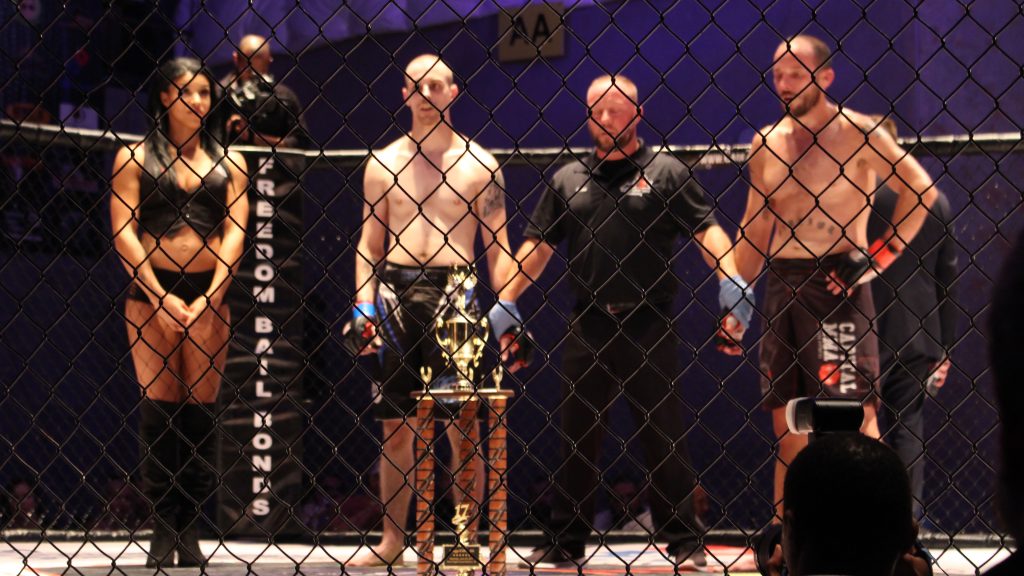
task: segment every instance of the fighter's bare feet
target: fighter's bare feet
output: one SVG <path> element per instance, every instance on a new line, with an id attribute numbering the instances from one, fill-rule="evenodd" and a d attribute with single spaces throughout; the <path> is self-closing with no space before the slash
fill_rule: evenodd
<path id="1" fill-rule="evenodd" d="M 355 555 L 346 565 L 352 567 L 379 567 L 390 566 L 395 567 L 404 565 L 404 547 L 386 546 L 382 544 L 376 547 L 365 549 L 361 552 Z"/>

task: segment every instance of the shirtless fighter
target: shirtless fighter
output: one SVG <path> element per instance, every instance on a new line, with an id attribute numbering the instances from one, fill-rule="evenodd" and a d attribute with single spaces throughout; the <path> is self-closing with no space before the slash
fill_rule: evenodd
<path id="1" fill-rule="evenodd" d="M 806 436 L 788 434 L 784 407 L 791 398 L 805 396 L 851 397 L 865 400 L 864 434 L 878 438 L 877 397 L 871 393 L 879 375 L 877 338 L 871 327 L 875 314 L 870 291 L 863 286 L 894 261 L 919 230 L 937 194 L 930 176 L 878 123 L 828 100 L 824 94 L 835 78 L 829 47 L 818 38 L 801 34 L 780 45 L 775 53 L 771 76 L 786 116 L 754 137 L 749 160 L 750 190 L 736 246 L 737 265 L 743 278 L 755 279 L 768 259 L 764 312 L 766 330 L 759 350 L 763 406 L 772 411 L 774 429 L 779 441 L 774 488 L 777 519 L 781 518 L 783 482 L 788 465 L 806 444 Z M 899 194 L 889 230 L 879 238 L 867 238 L 868 206 L 880 181 Z"/>
<path id="2" fill-rule="evenodd" d="M 450 69 L 434 54 L 415 58 L 406 68 L 403 97 L 412 114 L 412 130 L 383 149 L 373 152 L 365 170 L 363 227 L 356 258 L 356 305 L 346 331 L 349 350 L 365 355 L 379 350 L 381 365 L 380 389 L 375 399 L 375 416 L 383 422 L 380 498 L 386 508 L 381 544 L 355 557 L 349 566 L 401 565 L 406 538 L 405 527 L 412 491 L 409 481 L 414 465 L 413 443 L 415 435 L 411 420 L 416 404 L 409 394 L 423 387 L 419 368 L 429 366 L 438 376 L 446 367 L 433 335 L 435 320 L 448 304 L 444 289 L 452 271 L 474 272 L 474 242 L 480 230 L 493 286 L 505 276 L 510 257 L 506 226 L 504 180 L 497 161 L 487 151 L 453 130 L 449 110 L 459 92 Z M 488 315 L 496 337 L 522 329 L 521 317 L 513 302 L 497 303 Z M 460 432 L 452 425 L 447 430 L 455 464 L 464 460 L 458 453 Z M 483 481 L 476 481 L 473 497 L 478 504 L 483 498 Z M 472 458 L 479 479 L 483 474 L 483 460 L 477 455 Z"/>

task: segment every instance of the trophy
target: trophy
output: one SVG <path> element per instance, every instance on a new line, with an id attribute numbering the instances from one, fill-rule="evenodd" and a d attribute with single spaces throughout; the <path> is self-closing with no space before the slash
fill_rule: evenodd
<path id="1" fill-rule="evenodd" d="M 474 380 L 474 373 L 483 355 L 486 343 L 488 324 L 486 317 L 476 319 L 474 311 L 470 310 L 472 295 L 476 285 L 476 280 L 471 271 L 457 270 L 450 273 L 445 290 L 449 303 L 436 320 L 434 335 L 447 364 L 456 366 L 455 381 L 450 390 L 465 396 L 456 399 L 465 400 L 476 391 L 477 386 Z M 421 377 L 427 390 L 434 377 L 431 368 L 425 365 L 421 370 Z"/>
<path id="2" fill-rule="evenodd" d="M 466 500 L 457 505 L 452 521 L 457 535 L 456 544 L 443 546 L 442 567 L 461 576 L 468 576 L 481 569 L 496 576 L 506 575 L 507 523 L 507 491 L 503 480 L 507 465 L 505 414 L 507 402 L 515 393 L 499 387 L 504 374 L 500 362 L 492 374 L 493 388 L 483 388 L 475 375 L 485 349 L 489 329 L 486 317 L 479 317 L 472 300 L 476 281 L 472 271 L 455 269 L 449 275 L 445 291 L 448 300 L 434 326 L 433 335 L 448 366 L 454 367 L 455 374 L 451 386 L 435 382 L 433 371 L 426 365 L 419 371 L 425 388 L 410 395 L 417 401 L 415 424 L 417 436 L 415 446 L 416 462 L 414 480 L 417 496 L 416 510 L 417 526 L 416 535 L 417 573 L 424 576 L 436 574 L 437 565 L 433 563 L 434 522 L 433 517 L 433 470 L 434 406 L 436 402 L 461 403 L 455 425 L 463 432 L 459 452 L 468 455 L 477 449 L 470 432 L 479 426 L 479 405 L 484 402 L 489 406 L 487 446 L 488 471 L 486 480 L 490 495 L 486 507 L 489 527 L 488 542 L 490 552 L 486 566 L 481 558 L 481 547 L 477 542 L 475 527 L 479 519 L 478 504 L 472 500 L 474 482 L 478 481 L 472 466 L 463 465 L 456 476 L 455 484 Z"/>

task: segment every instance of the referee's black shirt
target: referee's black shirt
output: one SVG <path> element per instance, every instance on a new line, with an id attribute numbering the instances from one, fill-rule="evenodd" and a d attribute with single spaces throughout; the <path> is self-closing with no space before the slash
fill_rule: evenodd
<path id="1" fill-rule="evenodd" d="M 592 154 L 560 168 L 541 198 L 524 233 L 526 237 L 540 239 L 554 246 L 566 239 L 570 274 L 577 299 L 577 309 L 593 302 L 602 306 L 636 305 L 642 303 L 663 304 L 673 300 L 679 281 L 670 268 L 676 252 L 676 240 L 681 234 L 687 239 L 716 223 L 703 189 L 683 163 L 668 153 L 656 153 L 643 144 L 629 159 L 602 161 Z"/>

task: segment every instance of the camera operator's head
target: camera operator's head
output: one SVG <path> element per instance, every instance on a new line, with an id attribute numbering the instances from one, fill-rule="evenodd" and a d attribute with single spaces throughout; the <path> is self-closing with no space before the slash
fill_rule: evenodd
<path id="1" fill-rule="evenodd" d="M 840 432 L 823 436 L 810 444 L 793 461 L 786 475 L 784 486 L 783 548 L 789 572 L 795 576 L 814 574 L 839 574 L 853 576 L 890 575 L 897 561 L 914 543 L 917 531 L 912 518 L 912 500 L 908 476 L 898 456 L 880 442 L 855 432 Z"/>
<path id="2" fill-rule="evenodd" d="M 243 37 L 240 42 L 236 51 L 232 55 L 238 81 L 244 82 L 252 78 L 254 74 L 264 77 L 268 77 L 273 59 L 269 40 L 259 35 L 251 34 Z"/>
<path id="3" fill-rule="evenodd" d="M 295 145 L 301 134 L 292 134 L 294 128 L 301 123 L 301 105 L 293 92 L 282 84 L 276 82 L 269 70 L 272 60 L 270 42 L 260 35 L 247 35 L 239 42 L 238 49 L 233 55 L 236 70 L 234 76 L 226 78 L 224 82 L 229 108 L 227 122 L 229 141 L 265 145 L 278 145 L 291 133 L 293 138 L 288 145 Z"/>

